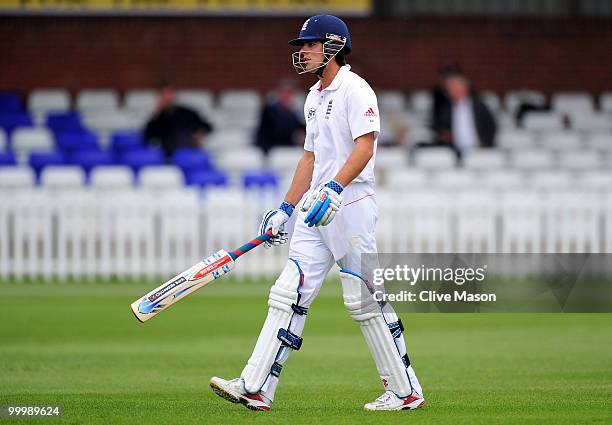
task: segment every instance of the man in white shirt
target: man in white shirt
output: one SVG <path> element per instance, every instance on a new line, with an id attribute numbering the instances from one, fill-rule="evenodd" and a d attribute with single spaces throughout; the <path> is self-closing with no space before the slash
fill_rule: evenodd
<path id="1" fill-rule="evenodd" d="M 472 101 L 466 97 L 452 104 L 452 133 L 454 136 L 454 145 L 459 151 L 464 152 L 472 149 L 478 146 L 479 142 L 474 120 Z"/>
<path id="2" fill-rule="evenodd" d="M 214 391 L 224 398 L 254 410 L 269 410 L 283 366 L 291 352 L 301 347 L 301 336 L 308 310 L 330 268 L 336 263 L 340 268 L 344 302 L 351 316 L 359 325 L 370 350 L 385 390 L 379 398 L 363 406 L 368 410 L 398 410 L 419 408 L 425 404 L 421 387 L 408 358 L 402 332 L 403 326 L 390 304 L 376 302 L 369 289 L 368 271 L 362 269 L 361 254 L 376 254 L 375 228 L 378 210 L 374 194 L 374 165 L 377 137 L 381 129 L 376 96 L 366 81 L 351 71 L 344 58 L 351 50 L 350 36 L 345 23 L 334 15 L 316 15 L 304 22 L 298 38 L 289 42 L 302 48 L 292 56 L 298 74 L 315 74 L 319 79 L 310 89 L 304 108 L 306 131 L 304 153 L 297 166 L 292 183 L 280 207 L 265 214 L 260 227 L 260 234 L 271 229 L 274 236 L 267 245 L 279 245 L 287 241 L 286 225 L 296 206 L 300 204 L 290 245 L 287 264 L 270 291 L 268 314 L 252 354 L 240 377 L 229 381 L 216 377 L 211 378 L 210 384 Z"/>

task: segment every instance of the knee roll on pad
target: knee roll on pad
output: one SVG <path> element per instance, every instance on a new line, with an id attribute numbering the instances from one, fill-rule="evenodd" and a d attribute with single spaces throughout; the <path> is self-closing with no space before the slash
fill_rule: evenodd
<path id="1" fill-rule="evenodd" d="M 247 363 L 241 375 L 245 382 L 245 387 L 248 393 L 255 393 L 259 391 L 270 374 L 277 377 L 282 369 L 282 365 L 288 356 L 290 349 L 298 350 L 302 342 L 301 333 L 303 329 L 307 309 L 298 305 L 299 299 L 299 287 L 302 282 L 303 275 L 296 261 L 290 259 L 271 289 L 268 302 L 269 307 L 268 314 L 252 354 Z"/>
<path id="2" fill-rule="evenodd" d="M 357 321 L 376 365 L 378 373 L 386 388 L 395 392 L 398 396 L 403 397 L 410 395 L 412 391 L 411 385 L 407 375 L 404 360 L 399 352 L 394 340 L 393 333 L 397 333 L 401 325 L 397 323 L 387 324 L 380 306 L 369 292 L 362 279 L 355 274 L 341 271 L 340 276 L 342 281 L 345 305 L 353 319 Z"/>
<path id="3" fill-rule="evenodd" d="M 292 305 L 297 303 L 299 297 L 299 293 L 298 289 L 302 279 L 302 274 L 297 262 L 288 259 L 288 262 L 273 286 L 271 287 L 269 296 L 268 305 L 288 313 L 292 312 Z"/>
<path id="4" fill-rule="evenodd" d="M 362 321 L 367 320 L 380 314 L 380 309 L 378 304 L 370 294 L 367 289 L 361 278 L 353 274 L 341 270 L 340 277 L 342 282 L 344 303 L 352 318 L 357 321 Z"/>
<path id="5" fill-rule="evenodd" d="M 271 288 L 269 296 L 268 304 L 270 308 L 275 308 L 290 314 L 293 311 L 292 306 L 294 304 L 298 301 L 298 295 L 299 295 L 295 289 L 293 291 L 278 287 L 276 285 Z"/>

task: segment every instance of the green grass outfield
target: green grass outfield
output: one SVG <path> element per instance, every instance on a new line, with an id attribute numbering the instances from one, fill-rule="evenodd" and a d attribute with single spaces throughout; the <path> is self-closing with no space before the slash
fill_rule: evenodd
<path id="1" fill-rule="evenodd" d="M 291 356 L 283 371 L 275 402 L 270 412 L 253 412 L 215 396 L 207 384 L 213 374 L 228 378 L 238 376 L 251 351 L 266 313 L 268 283 L 245 283 L 225 278 L 203 289 L 146 324 L 137 323 L 128 306 L 136 298 L 158 284 L 42 283 L 0 284 L 0 404 L 35 405 L 62 404 L 64 419 L 39 422 L 70 424 L 194 424 L 198 423 L 379 424 L 612 424 L 612 314 L 403 314 L 410 356 L 426 392 L 427 406 L 417 411 L 385 412 L 364 412 L 361 405 L 376 398 L 383 390 L 361 334 L 344 309 L 338 282 L 328 281 L 309 312 L 302 349 Z"/>

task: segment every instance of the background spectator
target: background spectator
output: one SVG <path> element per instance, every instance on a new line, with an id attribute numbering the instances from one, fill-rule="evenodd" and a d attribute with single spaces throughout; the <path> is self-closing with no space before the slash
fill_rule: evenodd
<path id="1" fill-rule="evenodd" d="M 212 126 L 196 112 L 186 107 L 175 104 L 175 92 L 174 87 L 170 84 L 165 83 L 160 86 L 159 99 L 154 114 L 147 124 L 144 131 L 144 137 L 147 143 L 161 146 L 167 159 L 171 158 L 175 150 L 181 147 L 201 147 L 205 136 L 212 131 Z"/>
<path id="2" fill-rule="evenodd" d="M 301 117 L 296 111 L 294 107 L 295 91 L 295 83 L 291 80 L 285 80 L 280 83 L 271 99 L 264 106 L 261 115 L 260 123 L 256 135 L 255 144 L 267 155 L 270 150 L 276 146 L 286 146 L 303 145 L 305 126 Z"/>
<path id="3" fill-rule="evenodd" d="M 448 65 L 443 68 L 441 86 L 434 90 L 434 98 L 431 121 L 436 135 L 436 144 L 450 145 L 460 155 L 463 151 L 478 147 L 494 147 L 494 140 L 497 128 L 495 118 L 487 106 L 481 100 L 472 88 L 469 80 L 457 65 Z"/>
<path id="4" fill-rule="evenodd" d="M 378 140 L 378 146 L 403 146 L 407 144 L 409 130 L 409 126 L 403 121 L 401 115 L 395 111 L 386 111 L 384 114 L 384 118 L 381 122 L 381 131 Z"/>

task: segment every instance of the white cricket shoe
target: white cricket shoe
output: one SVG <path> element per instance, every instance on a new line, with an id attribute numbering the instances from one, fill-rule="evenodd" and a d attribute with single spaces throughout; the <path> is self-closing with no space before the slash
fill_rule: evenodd
<path id="1" fill-rule="evenodd" d="M 210 386 L 217 395 L 233 403 L 240 403 L 252 410 L 258 410 L 267 411 L 270 409 L 271 401 L 260 393 L 251 394 L 246 392 L 243 379 L 241 378 L 236 378 L 229 381 L 218 377 L 212 377 L 209 382 Z"/>
<path id="2" fill-rule="evenodd" d="M 425 405 L 425 401 L 423 397 L 416 395 L 410 395 L 405 398 L 401 398 L 391 391 L 387 391 L 374 401 L 364 405 L 365 410 L 373 411 L 378 410 L 388 411 L 393 410 L 410 410 L 420 408 Z"/>

